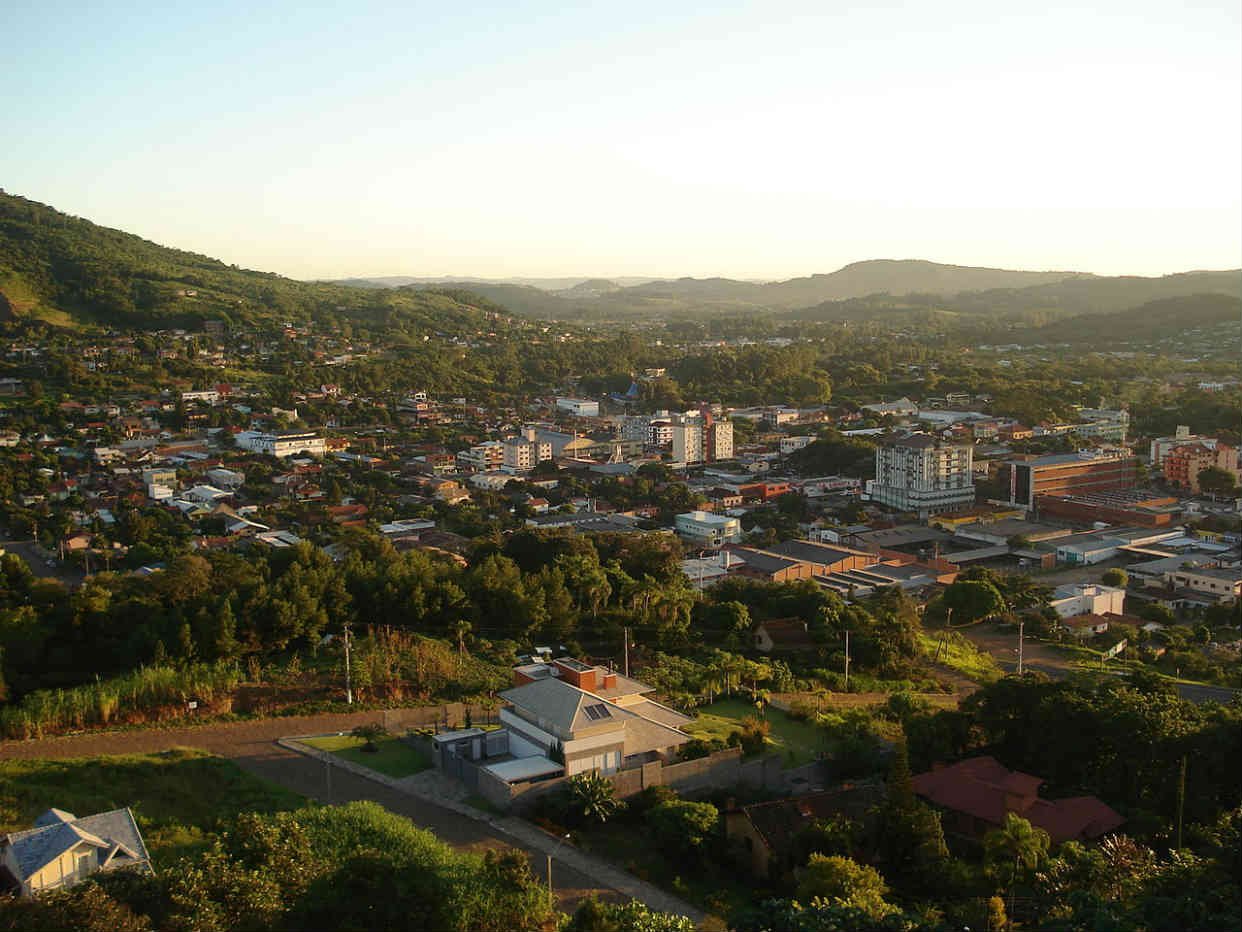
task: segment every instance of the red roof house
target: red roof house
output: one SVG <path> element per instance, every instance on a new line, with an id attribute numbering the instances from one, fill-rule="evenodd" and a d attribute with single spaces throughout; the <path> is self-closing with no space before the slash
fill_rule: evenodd
<path id="1" fill-rule="evenodd" d="M 1115 831 L 1125 820 L 1098 798 L 1087 796 L 1052 801 L 1040 798 L 1037 794 L 1043 779 L 1031 775 L 1009 770 L 990 756 L 980 756 L 948 766 L 938 766 L 929 772 L 913 776 L 914 792 L 947 813 L 944 820 L 946 831 L 976 836 L 1003 824 L 1006 814 L 1014 812 L 1048 833 L 1053 843 L 1075 840 L 1090 840 Z"/>

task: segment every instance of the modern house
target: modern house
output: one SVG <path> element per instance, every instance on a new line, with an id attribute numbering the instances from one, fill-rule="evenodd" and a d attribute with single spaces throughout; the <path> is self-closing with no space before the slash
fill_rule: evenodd
<path id="1" fill-rule="evenodd" d="M 946 832 L 976 838 L 1003 824 L 1007 813 L 1013 812 L 1048 833 L 1054 845 L 1071 840 L 1083 841 L 1095 839 L 1114 831 L 1126 820 L 1096 797 L 1084 796 L 1053 801 L 1040 798 L 1037 790 L 1044 781 L 1036 776 L 1009 770 L 989 755 L 965 760 L 949 766 L 941 766 L 912 778 L 914 792 L 944 812 L 943 823 Z"/>
<path id="2" fill-rule="evenodd" d="M 1119 615 L 1123 614 L 1126 589 L 1092 584 L 1068 584 L 1056 588 L 1049 604 L 1062 619 L 1087 614 L 1103 615 L 1109 613 Z"/>
<path id="3" fill-rule="evenodd" d="M 99 872 L 128 868 L 151 871 L 152 867 L 146 847 L 131 810 L 124 808 L 80 818 L 68 812 L 53 808 L 39 816 L 31 829 L 6 834 L 0 838 L 0 887 L 6 883 L 23 896 L 32 896 L 42 891 L 67 888 Z"/>
<path id="4" fill-rule="evenodd" d="M 646 697 L 653 688 L 609 669 L 566 657 L 549 662 L 539 660 L 514 668 L 514 687 L 499 694 L 506 704 L 500 713 L 503 737 L 461 733 L 462 749 L 448 753 L 464 753 L 494 778 L 511 784 L 593 771 L 606 775 L 637 768 L 656 761 L 670 762 L 689 736 L 680 728 L 691 719 Z"/>

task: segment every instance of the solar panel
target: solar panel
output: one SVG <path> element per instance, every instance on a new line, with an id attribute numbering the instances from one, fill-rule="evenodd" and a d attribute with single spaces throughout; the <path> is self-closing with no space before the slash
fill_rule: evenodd
<path id="1" fill-rule="evenodd" d="M 605 704 L 593 704 L 595 705 L 586 706 L 584 710 L 587 716 L 592 720 L 598 720 L 611 717 L 611 713 Z"/>

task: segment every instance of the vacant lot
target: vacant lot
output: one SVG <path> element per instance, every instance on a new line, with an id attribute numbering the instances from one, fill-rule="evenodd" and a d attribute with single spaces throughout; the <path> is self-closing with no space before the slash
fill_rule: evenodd
<path id="1" fill-rule="evenodd" d="M 302 739 L 303 743 L 321 750 L 328 751 L 341 758 L 391 777 L 400 778 L 412 775 L 427 769 L 431 766 L 431 761 L 424 754 L 395 737 L 384 737 L 376 740 L 377 752 L 363 751 L 364 741 L 351 735 L 341 735 Z"/>
<path id="2" fill-rule="evenodd" d="M 769 706 L 766 711 L 766 719 L 771 729 L 769 736 L 771 748 L 784 756 L 787 763 L 795 766 L 811 762 L 828 749 L 828 739 L 824 731 L 808 723 L 793 719 L 782 710 Z M 686 726 L 685 730 L 696 737 L 726 740 L 731 732 L 741 729 L 743 720 L 749 716 L 760 716 L 759 712 L 753 704 L 743 699 L 726 699 L 702 707 L 694 722 Z"/>
<path id="3" fill-rule="evenodd" d="M 50 808 L 60 808 L 82 816 L 124 807 L 132 809 L 157 867 L 205 845 L 204 835 L 242 812 L 270 812 L 294 809 L 306 804 L 306 799 L 244 772 L 231 762 L 199 750 L 176 749 L 157 753 L 54 760 L 24 759 L 0 759 L 0 833 L 30 828 L 38 815 Z"/>

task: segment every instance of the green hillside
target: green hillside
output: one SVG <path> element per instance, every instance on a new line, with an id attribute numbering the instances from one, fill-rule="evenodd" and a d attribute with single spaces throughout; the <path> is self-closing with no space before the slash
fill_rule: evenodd
<path id="1" fill-rule="evenodd" d="M 0 321 L 42 321 L 59 326 L 93 325 L 126 328 L 194 327 L 207 319 L 222 319 L 232 324 L 271 325 L 287 322 L 335 325 L 347 321 L 357 325 L 409 330 L 431 329 L 447 332 L 478 328 L 486 310 L 499 310 L 480 297 L 446 290 L 366 289 L 296 281 L 273 274 L 237 268 L 212 258 L 159 245 L 127 233 L 97 225 L 30 200 L 0 192 Z"/>
<path id="2" fill-rule="evenodd" d="M 1098 341 L 1145 341 L 1179 336 L 1195 330 L 1204 330 L 1229 324 L 1242 325 L 1242 299 L 1224 294 L 1199 294 L 1154 301 L 1122 311 L 1078 316 L 1015 334 L 1014 339 L 1019 342 L 1064 343 L 1094 343 Z"/>

